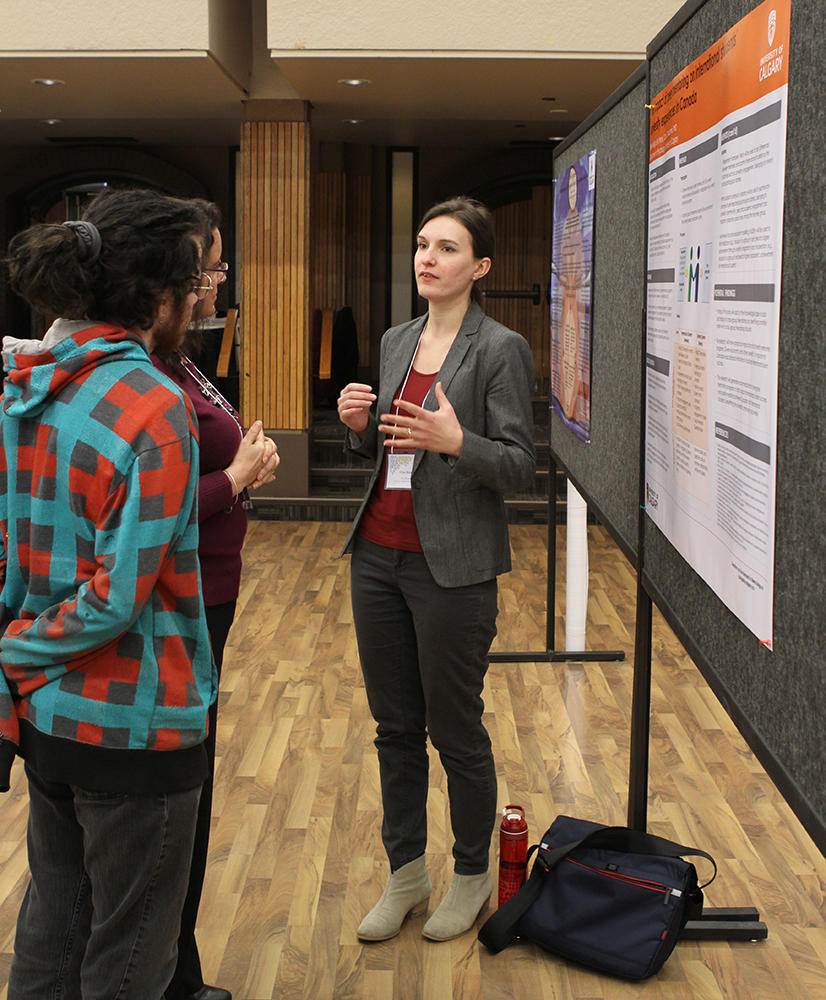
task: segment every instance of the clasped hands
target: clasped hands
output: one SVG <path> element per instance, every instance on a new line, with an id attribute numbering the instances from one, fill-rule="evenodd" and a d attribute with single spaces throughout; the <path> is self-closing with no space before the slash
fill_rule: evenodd
<path id="1" fill-rule="evenodd" d="M 462 451 L 463 431 L 453 408 L 442 388 L 441 381 L 434 385 L 434 392 L 439 408 L 433 411 L 401 399 L 395 399 L 392 404 L 397 412 L 381 415 L 378 430 L 386 435 L 385 447 L 402 447 L 418 449 L 459 457 Z M 342 391 L 338 400 L 338 411 L 340 420 L 357 434 L 362 434 L 367 426 L 369 409 L 376 397 L 369 385 L 351 382 Z"/>
<path id="2" fill-rule="evenodd" d="M 275 471 L 279 464 L 280 458 L 275 442 L 264 434 L 262 420 L 255 420 L 242 439 L 236 454 L 227 470 L 232 481 L 238 484 L 239 490 L 246 488 L 254 490 L 275 479 Z"/>

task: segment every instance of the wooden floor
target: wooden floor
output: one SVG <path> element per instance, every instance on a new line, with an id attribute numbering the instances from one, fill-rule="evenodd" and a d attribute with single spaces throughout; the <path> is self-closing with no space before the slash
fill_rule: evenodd
<path id="1" fill-rule="evenodd" d="M 706 895 L 710 906 L 756 905 L 769 928 L 769 939 L 760 943 L 682 942 L 657 977 L 641 985 L 610 979 L 565 964 L 527 944 L 516 944 L 497 956 L 489 955 L 471 932 L 447 944 L 427 942 L 420 935 L 424 917 L 410 918 L 396 939 L 371 946 L 358 943 L 354 930 L 385 884 L 386 864 L 379 836 L 379 790 L 371 721 L 358 668 L 349 601 L 348 560 L 337 559 L 346 524 L 257 521 L 250 525 L 238 617 L 229 641 L 222 683 L 212 845 L 198 935 L 207 979 L 232 990 L 235 1000 L 345 1000 L 610 1000 L 642 996 L 655 1000 L 826 1000 L 826 862 L 799 825 L 662 619 L 655 617 L 649 831 L 707 849 L 716 856 L 721 873 Z M 635 594 L 634 573 L 603 530 L 591 527 L 588 644 L 593 649 L 625 649 L 627 662 L 491 665 L 486 686 L 486 718 L 496 754 L 500 802 L 525 806 L 533 843 L 559 812 L 616 824 L 625 822 Z M 545 528 L 518 525 L 512 532 L 515 572 L 501 579 L 498 650 L 540 649 L 544 646 Z M 5 1000 L 16 912 L 25 886 L 26 792 L 17 762 L 12 792 L 0 799 L 0 1000 Z M 437 758 L 432 762 L 428 859 L 435 890 L 431 910 L 451 878 L 446 783 Z"/>

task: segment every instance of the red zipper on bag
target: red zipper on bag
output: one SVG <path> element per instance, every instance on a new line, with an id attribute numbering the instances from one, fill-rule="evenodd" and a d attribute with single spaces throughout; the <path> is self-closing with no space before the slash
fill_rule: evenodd
<path id="1" fill-rule="evenodd" d="M 596 868 L 567 857 L 566 861 L 591 872 L 647 890 L 665 894 L 665 903 L 671 896 L 682 897 L 682 891 L 660 883 L 622 874 L 617 871 Z"/>

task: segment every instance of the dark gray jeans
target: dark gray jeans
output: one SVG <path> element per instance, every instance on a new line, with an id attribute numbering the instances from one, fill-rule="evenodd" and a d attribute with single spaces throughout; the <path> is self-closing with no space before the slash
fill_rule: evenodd
<path id="1" fill-rule="evenodd" d="M 424 853 L 427 839 L 428 734 L 447 774 L 455 872 L 468 876 L 486 871 L 496 812 L 497 785 L 490 739 L 482 721 L 482 693 L 489 649 L 496 633 L 497 583 L 495 579 L 466 587 L 442 588 L 434 581 L 423 555 L 382 547 L 360 538 L 355 541 L 351 566 L 351 591 L 356 635 L 369 705 L 377 725 L 376 747 L 378 751 L 384 816 L 381 836 L 393 871 Z"/>
<path id="2" fill-rule="evenodd" d="M 218 702 L 216 698 L 209 710 L 209 731 L 205 743 L 209 766 L 209 774 L 203 785 L 199 804 L 188 887 L 181 915 L 181 923 L 177 949 L 178 953 L 175 971 L 165 991 L 165 1000 L 183 1000 L 199 992 L 204 986 L 199 952 L 195 935 L 195 929 L 207 865 L 214 780 Z M 220 682 L 224 649 L 234 617 L 236 600 L 219 605 L 206 605 L 205 610 L 212 651 Z"/>
<path id="3" fill-rule="evenodd" d="M 27 841 L 31 879 L 19 914 L 7 1000 L 130 1000 L 160 1000 L 174 969 L 181 909 L 187 885 L 200 788 L 185 792 L 145 795 L 94 792 L 43 780 L 27 765 L 30 805 Z"/>

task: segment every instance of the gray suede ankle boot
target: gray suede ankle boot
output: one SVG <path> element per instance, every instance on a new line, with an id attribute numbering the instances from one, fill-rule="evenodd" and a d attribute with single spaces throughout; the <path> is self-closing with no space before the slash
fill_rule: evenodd
<path id="1" fill-rule="evenodd" d="M 380 899 L 364 918 L 356 931 L 360 939 L 368 941 L 380 941 L 388 939 L 399 933 L 402 924 L 407 915 L 426 904 L 432 888 L 425 862 L 425 856 L 422 855 L 390 874 Z"/>
<path id="2" fill-rule="evenodd" d="M 422 933 L 424 937 L 437 941 L 443 941 L 459 936 L 472 927 L 478 915 L 490 896 L 493 884 L 489 871 L 475 875 L 466 875 L 454 874 L 451 884 L 444 898 L 424 926 Z"/>

